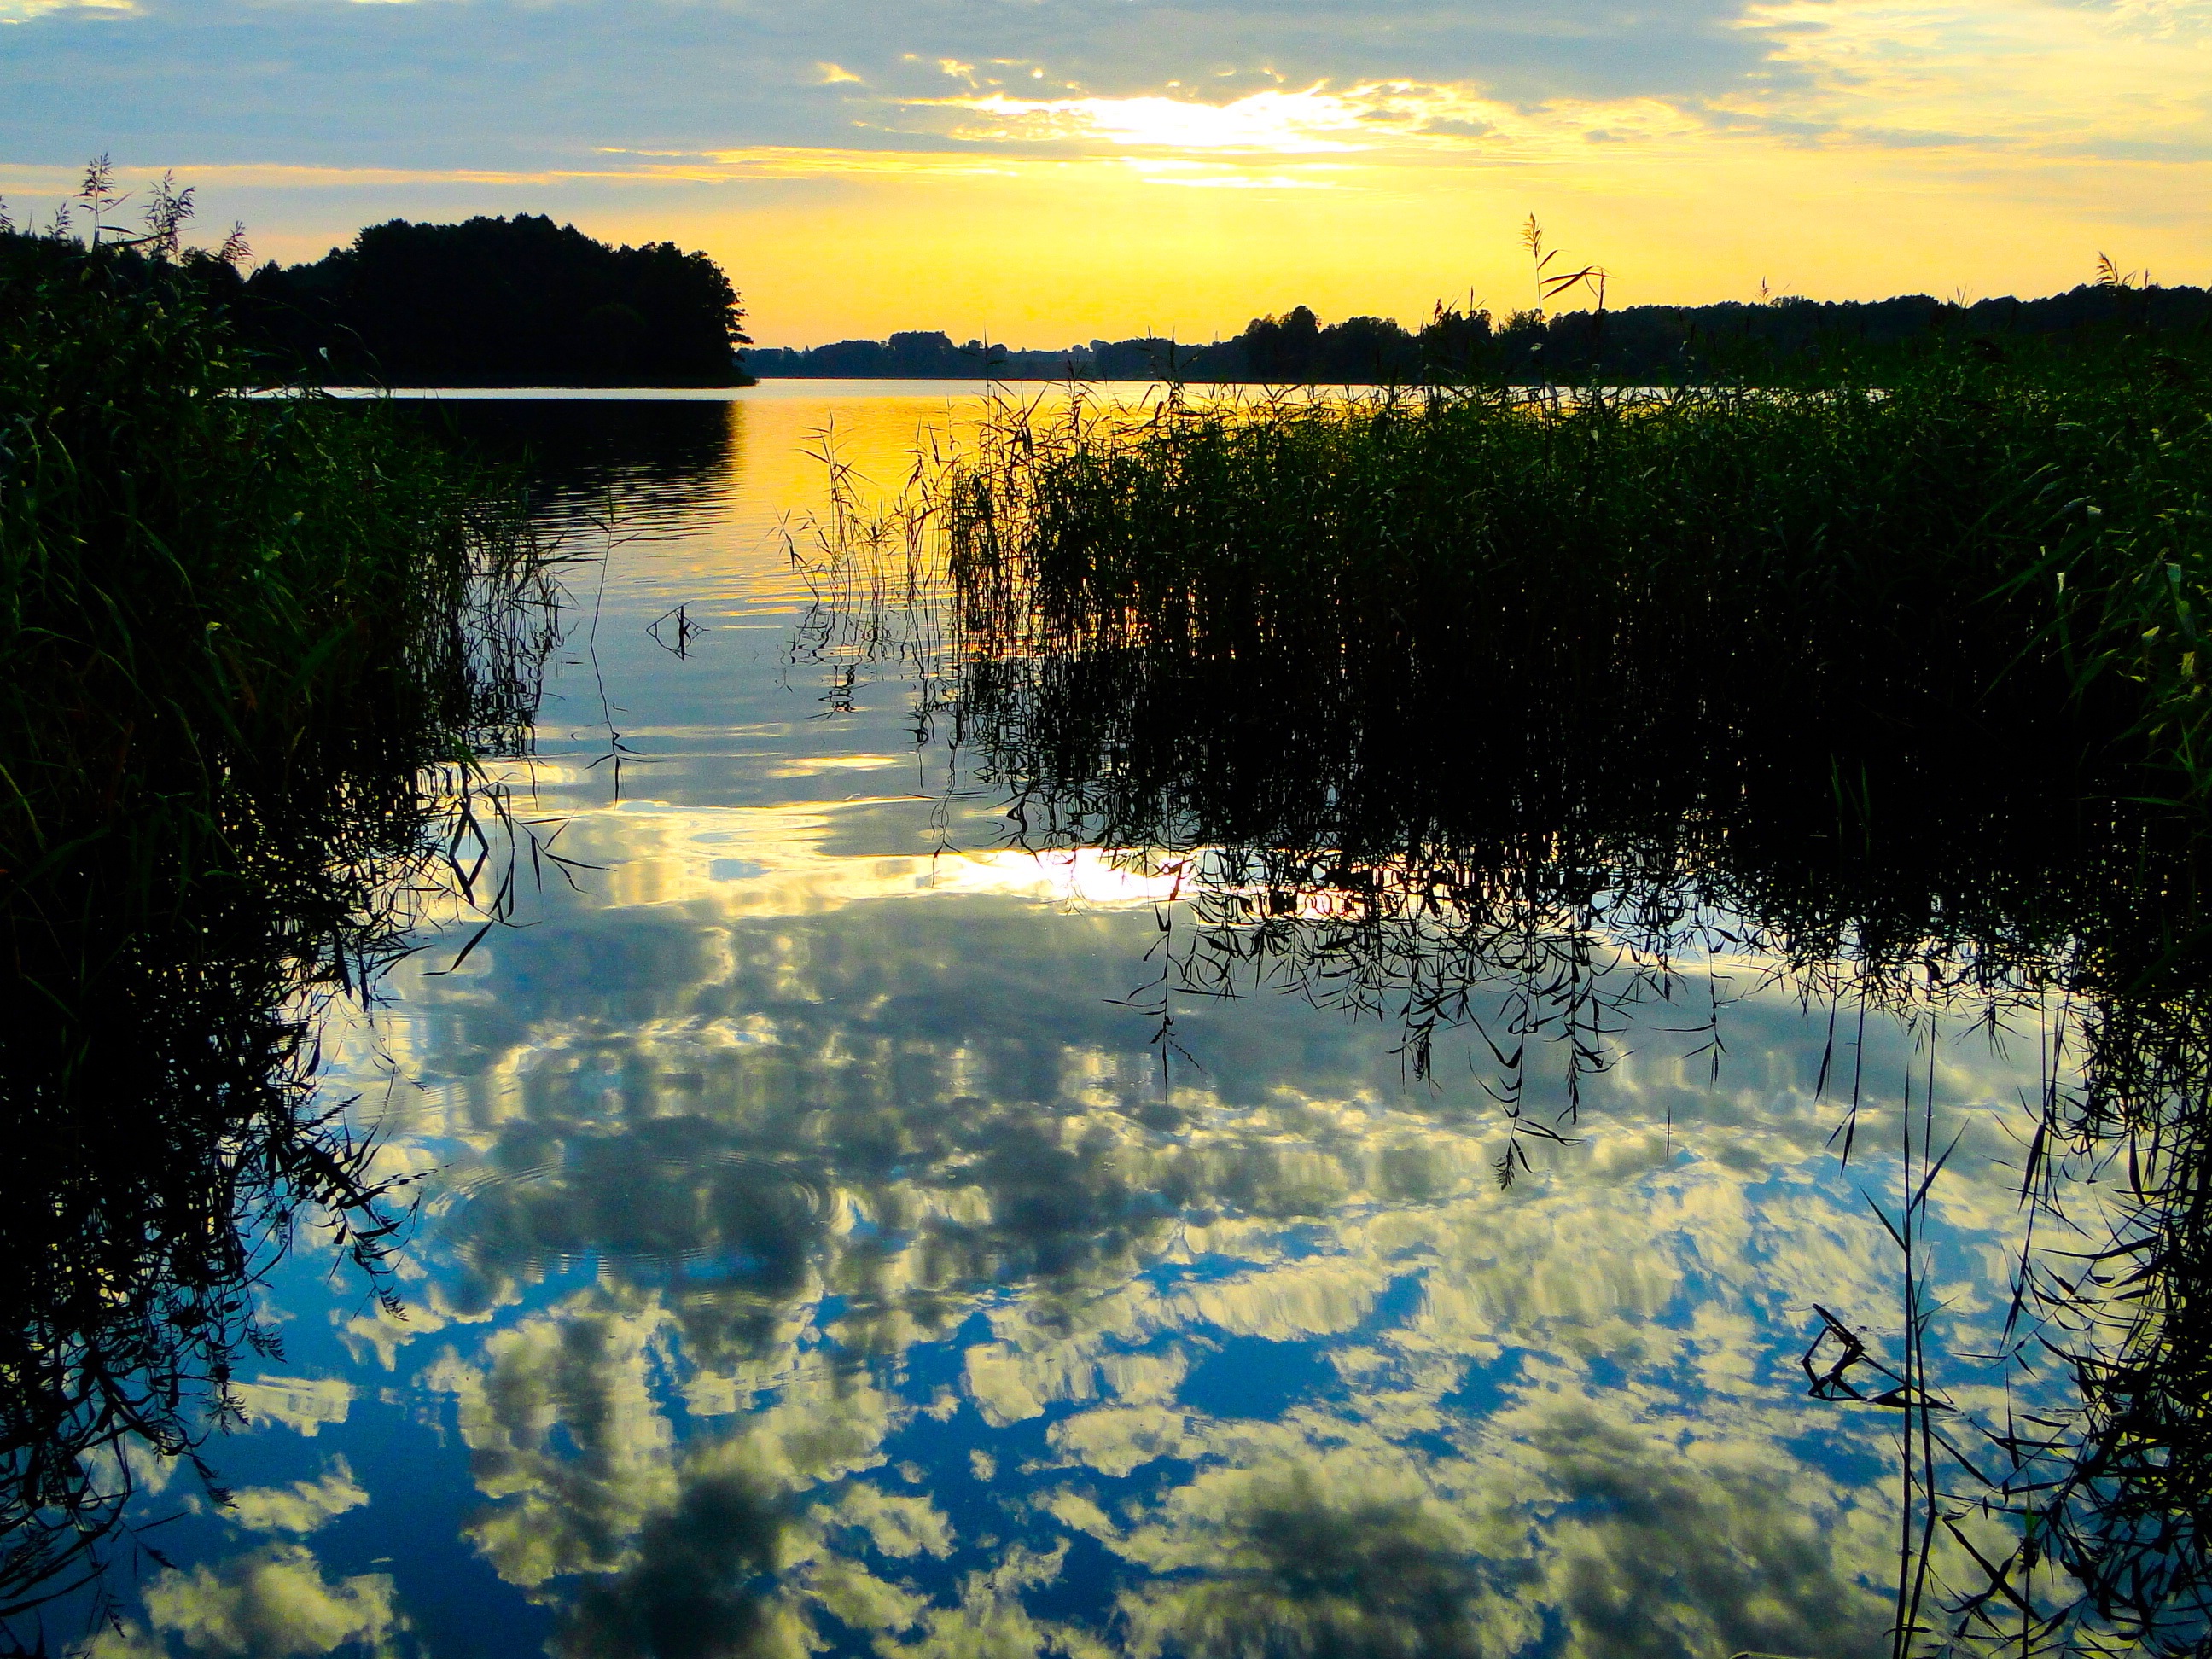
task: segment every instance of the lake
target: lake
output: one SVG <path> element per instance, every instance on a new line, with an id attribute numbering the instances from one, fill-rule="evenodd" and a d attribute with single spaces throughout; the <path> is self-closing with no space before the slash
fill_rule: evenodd
<path id="1" fill-rule="evenodd" d="M 1091 835 L 1099 797 L 1054 798 L 1073 729 L 994 690 L 934 599 L 836 558 L 831 462 L 860 505 L 896 498 L 924 456 L 969 441 L 977 387 L 778 382 L 726 397 L 451 401 L 465 432 L 534 455 L 538 520 L 576 559 L 528 753 L 491 763 L 524 830 L 507 926 L 440 903 L 368 1010 L 325 1015 L 324 1088 L 415 1206 L 383 1289 L 303 1231 L 261 1287 L 282 1352 L 241 1358 L 233 1389 L 244 1419 L 204 1447 L 228 1507 L 178 1465 L 140 1460 L 148 1548 L 111 1570 L 99 1654 L 597 1655 L 1855 1656 L 1889 1653 L 1902 1593 L 1932 1631 L 1973 1585 L 1951 1538 L 2008 1549 L 1959 1469 L 2027 1413 L 2070 1423 L 2079 1400 L 2065 1364 L 2028 1364 L 2038 1318 L 2013 1302 L 2021 1265 L 2099 1248 L 2121 1222 L 2109 1151 L 2043 1156 L 2044 1204 L 2021 1200 L 2045 1103 L 2076 1075 L 2069 995 L 2031 984 L 1869 995 L 1848 953 L 1811 962 L 1701 895 L 1655 953 L 1616 875 L 1512 903 L 1474 949 L 1466 893 L 1388 885 L 1372 864 L 1267 866 L 1269 836 Z M 1241 763 L 1213 733 L 1159 787 L 1177 799 Z M 72 1646 L 87 1590 L 38 1614 L 56 1646 Z"/>

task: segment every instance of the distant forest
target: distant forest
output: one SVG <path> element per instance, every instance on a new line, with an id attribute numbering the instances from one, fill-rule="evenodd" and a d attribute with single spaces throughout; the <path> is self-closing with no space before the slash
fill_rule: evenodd
<path id="1" fill-rule="evenodd" d="M 1875 301 L 1820 302 L 1798 298 L 1689 307 L 1650 306 L 1544 316 L 1516 312 L 1498 324 L 1487 311 L 1442 308 L 1417 332 L 1386 318 L 1356 317 L 1326 326 L 1304 305 L 1284 315 L 1256 318 L 1232 339 L 1196 346 L 1157 337 L 1093 341 L 1061 350 L 1018 350 L 975 340 L 957 346 L 945 332 L 896 332 L 884 341 L 848 340 L 808 349 L 755 349 L 743 354 L 746 369 L 763 379 L 790 377 L 1125 380 L 1162 379 L 1229 384 L 1410 384 L 1502 380 L 1512 384 L 1600 379 L 1621 385 L 1779 371 L 1842 353 L 1882 358 L 1949 338 L 2002 352 L 2008 343 L 2037 340 L 2061 344 L 2120 332 L 2172 337 L 2212 333 L 2212 295 L 2201 288 L 2135 286 L 2107 281 L 2039 300 L 1991 299 L 1965 306 L 1917 295 Z"/>
<path id="2" fill-rule="evenodd" d="M 325 383 L 404 386 L 714 386 L 752 383 L 733 354 L 744 343 L 739 297 L 714 260 L 667 242 L 615 248 L 541 216 L 435 225 L 395 220 L 361 230 L 351 245 L 309 264 L 264 264 L 226 294 L 244 343 L 269 357 L 272 380 L 302 372 Z"/>

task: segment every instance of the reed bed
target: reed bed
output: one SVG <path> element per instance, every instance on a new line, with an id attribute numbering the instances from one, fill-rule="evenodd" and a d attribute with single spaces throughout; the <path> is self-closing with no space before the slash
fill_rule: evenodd
<path id="1" fill-rule="evenodd" d="M 1048 422 L 1017 409 L 938 482 L 917 515 L 949 569 L 961 668 L 960 729 L 1018 789 L 1035 777 L 1109 845 L 1168 839 L 1280 848 L 1401 851 L 1435 826 L 1516 823 L 1556 836 L 1586 823 L 1659 836 L 1646 854 L 1735 872 L 1735 904 L 1785 926 L 1804 953 L 1910 963 L 1936 933 L 1994 960 L 2008 938 L 2039 952 L 2126 885 L 2129 924 L 2100 930 L 2094 973 L 2108 987 L 2189 970 L 2197 954 L 2195 842 L 2205 802 L 2195 622 L 2206 556 L 2207 400 L 2168 364 L 2129 377 L 1949 362 L 1886 386 L 1529 398 L 1497 394 L 1158 408 L 1139 420 L 1094 412 Z"/>
<path id="2" fill-rule="evenodd" d="M 23 891 L 100 848 L 131 844 L 132 900 L 157 908 L 208 880 L 283 880 L 291 841 L 270 815 L 324 807 L 326 798 L 509 738 L 527 704 L 527 638 L 496 623 L 542 591 L 544 562 L 474 479 L 379 416 L 307 396 L 255 402 L 232 395 L 252 373 L 219 316 L 171 262 L 29 237 L 0 238 L 0 319 L 10 346 L 0 366 L 5 489 L 0 495 L 0 870 Z M 15 966 L 37 980 L 38 959 L 19 942 Z M 124 897 L 111 885 L 85 901 Z"/>
<path id="3" fill-rule="evenodd" d="M 1445 641 L 1519 677 L 1600 678 L 1623 694 L 1746 677 L 1772 696 L 1940 693 L 1962 717 L 1997 722 L 2051 695 L 2051 670 L 2097 720 L 2100 742 L 2161 770 L 2171 798 L 2202 804 L 2211 776 L 2197 629 L 2212 545 L 2212 397 L 2178 359 L 2116 353 L 2106 362 L 2043 368 L 1953 359 L 1905 371 L 1887 384 L 1540 397 L 1483 392 L 1218 408 L 1172 404 L 1142 422 L 1013 421 L 941 496 L 953 574 L 972 603 L 1064 632 L 1112 632 L 1223 655 L 1328 641 L 1344 674 L 1389 677 L 1434 660 Z"/>
<path id="4" fill-rule="evenodd" d="M 256 401 L 235 395 L 252 377 L 193 261 L 167 239 L 90 248 L 63 237 L 0 234 L 0 942 L 14 978 L 0 1014 L 0 1114 L 10 1153 L 0 1196 L 0 1257 L 9 1264 L 0 1322 L 0 1614 L 19 1613 L 94 1577 L 144 1454 L 187 1458 L 228 1413 L 233 1358 L 276 1341 L 254 1310 L 253 1281 L 307 1218 L 374 1274 L 405 1209 L 371 1173 L 370 1147 L 314 1097 L 313 1000 L 360 991 L 404 947 L 411 894 L 442 858 L 471 882 L 496 801 L 479 783 L 477 757 L 521 741 L 553 602 L 550 565 L 483 482 L 371 411 L 302 396 Z"/>

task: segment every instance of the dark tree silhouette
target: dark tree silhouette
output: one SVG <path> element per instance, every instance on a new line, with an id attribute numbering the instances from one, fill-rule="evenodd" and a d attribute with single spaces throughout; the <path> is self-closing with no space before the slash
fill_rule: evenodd
<path id="1" fill-rule="evenodd" d="M 331 382 L 416 385 L 715 386 L 748 383 L 732 348 L 746 342 L 738 295 L 713 258 L 665 242 L 615 248 L 542 216 L 475 219 L 456 225 L 414 224 L 399 219 L 363 229 L 350 246 L 308 265 L 264 265 L 245 283 L 242 324 L 252 343 Z"/>

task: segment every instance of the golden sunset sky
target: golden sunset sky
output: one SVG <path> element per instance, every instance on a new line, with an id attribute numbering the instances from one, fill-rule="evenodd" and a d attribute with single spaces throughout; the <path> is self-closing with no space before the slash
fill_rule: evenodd
<path id="1" fill-rule="evenodd" d="M 758 342 L 793 345 L 921 327 L 1040 347 L 1154 331 L 1202 341 L 1293 305 L 1421 320 L 1437 300 L 1474 298 L 1500 312 L 1530 302 L 1519 226 L 1533 212 L 1565 257 L 1610 270 L 1612 304 L 1756 298 L 1765 289 L 1825 298 L 2052 293 L 2090 278 L 2099 252 L 2169 283 L 2212 279 L 2212 0 L 1556 0 L 1540 8 L 1495 0 L 0 0 L 0 187 L 18 220 L 44 217 L 90 155 L 106 150 L 134 184 L 167 167 L 196 186 L 208 230 L 245 219 L 259 257 L 313 258 L 369 221 L 542 211 L 611 240 L 672 240 L 713 252 L 742 288 Z"/>

